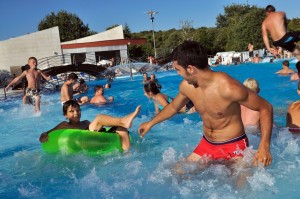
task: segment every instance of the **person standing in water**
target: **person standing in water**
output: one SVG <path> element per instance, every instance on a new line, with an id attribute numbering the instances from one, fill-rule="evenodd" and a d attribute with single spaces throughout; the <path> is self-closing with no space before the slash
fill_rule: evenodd
<path id="1" fill-rule="evenodd" d="M 190 99 L 199 113 L 203 121 L 203 130 L 204 134 L 199 144 L 189 156 L 185 160 L 189 162 L 197 163 L 201 165 L 203 161 L 203 157 L 209 157 L 213 160 L 232 160 L 237 163 L 243 155 L 243 151 L 248 147 L 248 140 L 244 131 L 244 127 L 242 122 L 240 105 L 247 107 L 260 113 L 261 140 L 253 159 L 253 165 L 262 164 L 264 167 L 270 165 L 272 161 L 272 156 L 270 152 L 270 141 L 272 132 L 273 118 L 273 109 L 271 104 L 261 97 L 246 88 L 242 84 L 225 73 L 212 71 L 208 64 L 208 58 L 205 47 L 204 49 L 200 43 L 192 41 L 186 41 L 176 47 L 166 61 L 173 61 L 173 65 L 180 76 L 184 78 L 179 87 L 179 94 L 157 115 L 151 120 L 140 125 L 138 131 L 141 137 L 145 136 L 153 126 L 168 119 L 178 113 Z"/>
<path id="2" fill-rule="evenodd" d="M 10 86 L 18 82 L 25 77 L 26 77 L 28 83 L 27 87 L 25 91 L 26 95 L 30 100 L 30 101 L 35 107 L 35 112 L 40 112 L 40 98 L 41 100 L 40 91 L 40 82 L 42 77 L 47 80 L 51 80 L 51 76 L 49 76 L 42 72 L 41 70 L 37 69 L 37 65 L 38 63 L 36 58 L 31 56 L 28 60 L 29 69 L 23 71 L 22 74 L 15 78 L 9 83 L 5 89 L 7 93 Z"/>

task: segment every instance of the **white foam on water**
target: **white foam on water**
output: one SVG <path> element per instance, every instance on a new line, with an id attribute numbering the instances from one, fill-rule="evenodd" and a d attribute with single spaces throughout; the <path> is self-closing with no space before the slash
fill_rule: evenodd
<path id="1" fill-rule="evenodd" d="M 26 184 L 28 185 L 21 185 L 18 189 L 19 194 L 20 192 L 21 197 L 30 198 L 39 198 L 43 197 L 43 193 L 42 195 L 40 188 L 31 184 L 31 183 Z"/>
<path id="2" fill-rule="evenodd" d="M 260 169 L 254 172 L 253 176 L 247 177 L 247 181 L 248 181 L 253 191 L 258 191 L 260 192 L 268 190 L 276 190 L 275 183 L 276 182 L 274 177 L 263 168 Z"/>

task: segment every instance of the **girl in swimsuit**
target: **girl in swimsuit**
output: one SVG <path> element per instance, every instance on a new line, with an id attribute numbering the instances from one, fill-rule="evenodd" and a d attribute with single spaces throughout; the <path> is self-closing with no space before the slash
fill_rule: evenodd
<path id="1" fill-rule="evenodd" d="M 150 82 L 145 84 L 144 85 L 144 92 L 146 96 L 154 102 L 155 109 L 155 113 L 157 114 L 167 105 L 172 102 L 173 98 L 172 98 L 169 96 L 160 92 L 161 86 L 161 85 L 154 82 Z M 195 112 L 195 109 L 193 105 L 191 106 L 190 102 L 189 102 L 178 112 L 181 113 L 191 113 Z"/>

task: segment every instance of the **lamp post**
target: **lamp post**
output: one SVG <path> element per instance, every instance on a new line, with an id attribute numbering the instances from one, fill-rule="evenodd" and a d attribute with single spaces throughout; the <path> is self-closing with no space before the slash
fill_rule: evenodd
<path id="1" fill-rule="evenodd" d="M 154 16 L 152 15 L 159 13 L 154 11 L 152 11 L 152 10 L 146 13 L 151 16 L 150 17 L 150 18 L 152 26 L 152 30 L 153 42 L 154 50 L 154 54 L 155 60 L 157 58 L 156 49 L 155 39 L 154 28 L 153 24 L 154 18 Z"/>
<path id="2" fill-rule="evenodd" d="M 127 54 L 129 67 L 130 73 L 130 79 L 133 80 L 132 67 L 130 61 L 130 57 L 129 50 L 130 42 L 128 42 L 127 49 Z"/>

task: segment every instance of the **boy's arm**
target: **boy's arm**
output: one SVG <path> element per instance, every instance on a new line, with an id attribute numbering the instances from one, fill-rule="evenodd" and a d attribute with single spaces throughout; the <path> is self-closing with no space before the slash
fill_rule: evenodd
<path id="1" fill-rule="evenodd" d="M 40 71 L 43 78 L 47 80 L 47 81 L 51 80 L 51 76 L 46 74 L 41 71 Z"/>
<path id="2" fill-rule="evenodd" d="M 9 88 L 10 87 L 12 87 L 10 86 L 16 83 L 24 77 L 26 76 L 26 72 L 25 70 L 22 74 L 15 78 L 6 86 L 5 91 L 7 92 Z"/>
<path id="3" fill-rule="evenodd" d="M 39 141 L 43 143 L 44 142 L 48 141 L 48 134 L 55 130 L 62 129 L 64 129 L 68 127 L 68 125 L 67 127 L 68 123 L 64 121 L 62 122 L 55 127 L 47 131 L 42 133 L 40 136 Z"/>

